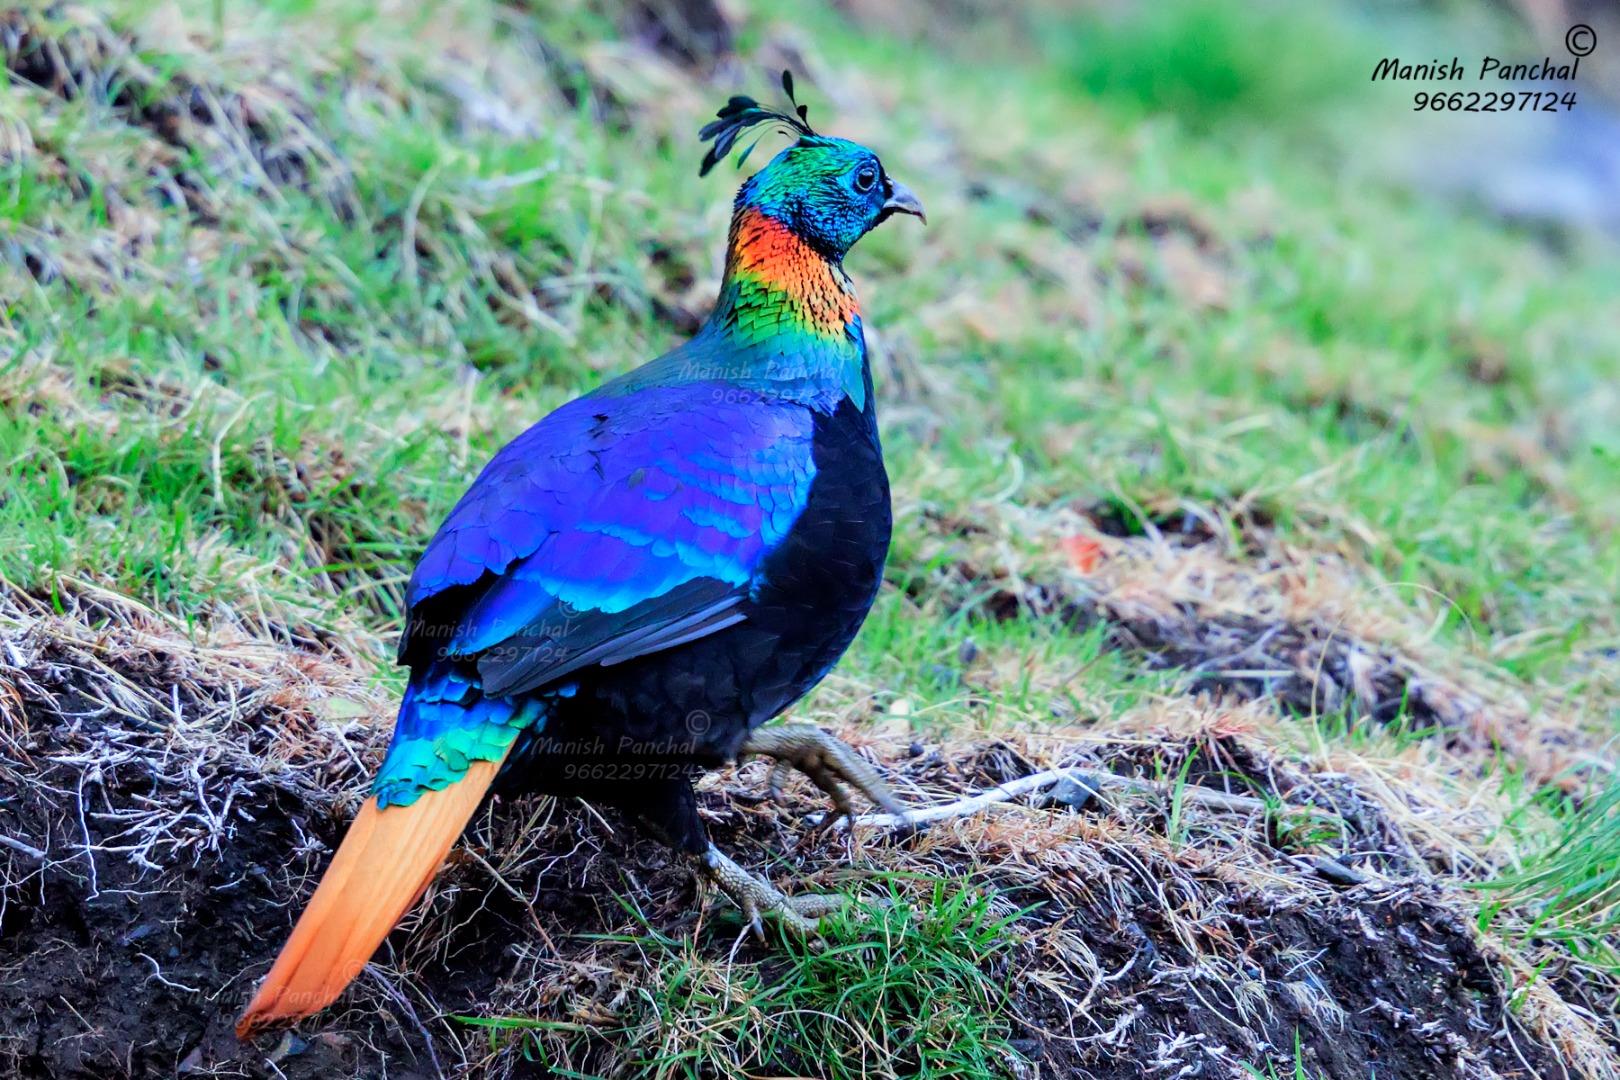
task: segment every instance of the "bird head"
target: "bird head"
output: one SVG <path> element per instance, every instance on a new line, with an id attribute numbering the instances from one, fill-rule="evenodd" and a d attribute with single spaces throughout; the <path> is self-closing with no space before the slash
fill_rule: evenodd
<path id="1" fill-rule="evenodd" d="M 700 169 L 703 176 L 728 154 L 740 135 L 755 127 L 783 131 L 797 139 L 743 184 L 737 195 L 737 208 L 753 208 L 784 223 L 802 239 L 833 260 L 840 259 L 863 235 L 896 213 L 911 214 L 927 222 L 921 202 L 905 185 L 889 176 L 877 154 L 858 143 L 817 133 L 806 122 L 806 107 L 794 101 L 792 75 L 783 72 L 783 87 L 795 107 L 792 115 L 767 109 L 750 97 L 734 96 L 700 132 L 704 141 L 713 140 Z M 757 145 L 758 138 L 739 155 L 739 167 Z"/>

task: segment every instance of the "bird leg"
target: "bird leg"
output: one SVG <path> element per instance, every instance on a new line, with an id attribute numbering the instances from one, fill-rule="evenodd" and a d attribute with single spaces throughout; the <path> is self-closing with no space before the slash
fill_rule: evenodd
<path id="1" fill-rule="evenodd" d="M 768 778 L 767 789 L 771 797 L 780 799 L 787 773 L 794 768 L 803 773 L 832 799 L 837 811 L 822 822 L 820 828 L 828 828 L 841 818 L 854 819 L 855 811 L 845 784 L 853 787 L 886 812 L 899 816 L 905 812 L 876 769 L 840 740 L 810 724 L 794 723 L 752 732 L 740 747 L 739 754 L 759 754 L 777 759 Z"/>
<path id="2" fill-rule="evenodd" d="M 804 894 L 790 897 L 781 892 L 769 881 L 742 868 L 711 843 L 698 858 L 700 872 L 736 903 L 757 940 L 764 942 L 761 914 L 773 914 L 784 926 L 803 937 L 809 938 L 817 935 L 819 919 L 843 905 L 846 898 L 835 894 Z"/>

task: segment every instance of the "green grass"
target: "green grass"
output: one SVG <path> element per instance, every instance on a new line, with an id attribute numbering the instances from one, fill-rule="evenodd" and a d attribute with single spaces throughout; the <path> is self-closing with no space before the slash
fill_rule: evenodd
<path id="1" fill-rule="evenodd" d="M 646 936 L 602 940 L 638 949 L 638 963 L 652 966 L 619 1030 L 514 1017 L 458 1018 L 489 1032 L 492 1049 L 512 1041 L 523 1058 L 555 1067 L 558 1061 L 576 1059 L 587 1040 L 617 1035 L 641 1051 L 623 1066 L 652 1077 L 747 1076 L 756 1070 L 797 1066 L 834 1080 L 848 1080 L 875 1075 L 901 1075 L 927 1080 L 960 1080 L 1006 1074 L 1020 1059 L 1009 1043 L 1008 988 L 996 974 L 1014 915 L 995 915 L 989 898 L 936 881 L 919 896 L 892 885 L 887 895 L 858 899 L 827 922 L 824 942 L 813 945 L 783 937 L 781 958 L 765 965 L 720 966 L 690 943 L 649 930 Z"/>
<path id="2" fill-rule="evenodd" d="M 1273 124 L 1344 95 L 1356 83 L 1366 31 L 1335 6 L 1308 12 L 1291 5 L 1269 2 L 1246 5 L 1224 5 L 1205 0 L 1176 0 L 1148 5 L 1099 5 L 1054 26 L 1059 63 L 1083 92 L 1141 114 L 1169 113 L 1196 130 L 1234 119 Z"/>
<path id="3" fill-rule="evenodd" d="M 1304 1049 L 1298 1032 L 1296 1029 L 1293 1062 L 1280 1066 L 1274 1062 L 1266 1064 L 1264 1070 L 1254 1065 L 1246 1064 L 1242 1067 L 1255 1080 L 1319 1080 L 1321 1075 L 1309 1069 L 1304 1059 Z"/>
<path id="4" fill-rule="evenodd" d="M 206 598 L 235 603 L 264 592 L 321 625 L 352 615 L 382 627 L 397 619 L 398 585 L 414 548 L 490 450 L 548 407 L 676 340 L 651 310 L 661 271 L 643 255 L 652 236 L 693 273 L 713 264 L 728 184 L 694 180 L 687 129 L 611 132 L 555 97 L 536 138 L 464 129 L 444 73 L 397 31 L 380 40 L 369 68 L 329 47 L 319 61 L 351 66 L 362 90 L 348 98 L 309 94 L 315 127 L 343 170 L 351 218 L 315 189 L 243 190 L 208 156 L 177 162 L 215 197 L 221 224 L 201 233 L 125 164 L 151 149 L 151 133 L 109 120 L 107 106 L 11 89 L 10 102 L 86 190 L 63 185 L 45 154 L 13 164 L 0 215 L 70 273 L 8 293 L 7 320 L 18 346 L 3 371 L 24 388 L 0 433 L 0 458 L 30 465 L 0 514 L 21 542 L 0 553 L 0 574 L 27 587 L 90 570 L 120 589 L 187 611 Z M 1560 677 L 1570 655 L 1611 636 L 1620 562 L 1611 508 L 1618 448 L 1609 415 L 1585 407 L 1591 382 L 1616 377 L 1613 321 L 1600 319 L 1616 267 L 1612 253 L 1561 259 L 1498 227 L 1289 158 L 1272 134 L 1247 128 L 1205 138 L 1155 126 L 1116 136 L 1106 97 L 1075 99 L 1058 74 L 1030 73 L 1028 134 L 1075 127 L 1133 193 L 1094 208 L 1124 230 L 1091 245 L 1102 277 L 1094 319 L 1023 321 L 1014 306 L 988 348 L 936 313 L 944 296 L 987 296 L 1031 280 L 1035 303 L 1058 303 L 1064 283 L 1031 276 L 1025 250 L 1051 246 L 993 174 L 988 199 L 964 205 L 951 191 L 959 164 L 917 178 L 904 159 L 919 114 L 893 118 L 896 165 L 946 203 L 927 237 L 877 234 L 851 259 L 879 329 L 898 336 L 952 393 L 946 412 L 975 401 L 984 423 L 890 435 L 892 469 L 906 494 L 959 507 L 1022 476 L 1013 498 L 1026 505 L 1126 494 L 1140 506 L 1260 500 L 1287 539 L 1353 546 L 1420 609 L 1442 594 L 1443 631 L 1465 642 L 1490 635 L 1493 656 L 1514 675 Z M 1189 191 L 1216 244 L 1203 266 L 1228 292 L 1220 309 L 1192 310 L 1129 221 L 1144 199 Z M 819 15 L 811 21 L 829 49 L 913 89 L 915 100 L 997 100 L 970 70 L 956 89 L 898 46 Z M 160 224 L 106 297 L 103 271 L 70 276 L 86 245 L 111 241 L 108 202 L 146 206 Z M 1554 415 L 1568 420 L 1555 480 L 1480 441 L 1477 428 L 1530 438 Z M 101 423 L 23 408 L 40 363 Z M 104 387 L 123 374 L 177 386 L 179 420 Z M 440 7 L 500 39 L 548 31 L 470 3 Z M 1043 187 L 1064 185 L 1027 147 L 1006 163 Z M 1467 374 L 1480 352 L 1504 358 L 1505 376 L 1487 385 Z M 1262 217 L 1236 205 L 1258 191 L 1276 203 Z M 994 117 L 968 113 L 958 123 L 962 140 Z M 1110 269 L 1148 255 L 1145 277 Z M 582 15 L 559 36 L 585 35 L 594 24 Z M 204 272 L 186 268 L 206 236 Z M 1204 4 L 1197 25 L 1228 18 Z M 293 60 L 293 86 L 316 77 Z M 195 60 L 145 56 L 174 68 Z"/>
<path id="5" fill-rule="evenodd" d="M 1005 930 L 1014 916 L 993 914 L 988 898 L 940 882 L 919 901 L 897 890 L 881 900 L 857 902 L 823 948 L 793 947 L 789 967 L 760 999 L 765 1010 L 786 1021 L 782 1034 L 765 1040 L 764 1061 L 808 1047 L 843 1047 L 843 1053 L 822 1062 L 835 1080 L 865 1076 L 871 1061 L 882 1062 L 881 1070 L 920 1077 L 978 1077 L 1006 1071 L 1017 1057 L 1007 1042 L 1007 988 L 995 975 L 997 957 L 1006 947 Z"/>
<path id="6" fill-rule="evenodd" d="M 1501 918 L 1507 905 L 1529 913 L 1529 918 L 1508 921 L 1509 931 L 1527 941 L 1551 942 L 1566 948 L 1594 967 L 1620 974 L 1620 950 L 1616 946 L 1616 932 L 1620 930 L 1620 780 L 1613 779 L 1576 799 L 1552 788 L 1541 792 L 1524 804 L 1523 824 L 1532 828 L 1537 819 L 1549 827 L 1546 840 L 1528 845 L 1533 854 L 1523 866 L 1479 885 L 1492 899 L 1482 911 L 1482 923 L 1489 925 Z"/>

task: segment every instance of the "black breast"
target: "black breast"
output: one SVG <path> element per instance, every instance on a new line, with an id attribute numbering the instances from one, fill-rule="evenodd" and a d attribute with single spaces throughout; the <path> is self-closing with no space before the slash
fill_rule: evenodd
<path id="1" fill-rule="evenodd" d="M 776 715 L 820 681 L 850 644 L 876 598 L 890 541 L 892 520 L 888 480 L 871 414 L 858 411 L 846 398 L 836 414 L 817 420 L 813 452 L 817 470 L 807 506 L 780 547 L 765 561 L 749 618 L 775 634 L 778 644 L 775 654 L 755 672 L 753 727 Z"/>
<path id="2" fill-rule="evenodd" d="M 824 677 L 852 641 L 877 595 L 890 540 L 892 520 L 888 483 L 873 419 L 845 399 L 836 414 L 816 418 L 813 448 L 816 471 L 806 507 L 778 548 L 767 556 L 741 622 L 702 639 L 615 666 L 580 672 L 578 691 L 557 703 L 541 734 L 522 756 L 529 759 L 516 770 L 545 790 L 557 788 L 550 776 L 579 753 L 621 761 L 635 759 L 684 760 L 712 766 L 730 758 L 748 732 L 784 710 Z"/>

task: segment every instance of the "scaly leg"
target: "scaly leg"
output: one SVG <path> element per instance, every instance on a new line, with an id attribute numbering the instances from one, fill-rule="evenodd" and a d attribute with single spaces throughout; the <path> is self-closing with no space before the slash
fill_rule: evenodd
<path id="1" fill-rule="evenodd" d="M 841 906 L 846 898 L 837 895 L 807 894 L 788 897 L 764 878 L 746 871 L 723 853 L 708 839 L 691 783 L 685 777 L 667 777 L 637 785 L 603 784 L 587 795 L 626 807 L 648 833 L 693 858 L 701 875 L 712 882 L 738 905 L 755 936 L 763 941 L 762 914 L 773 914 L 792 931 L 806 937 L 816 936 L 818 919 Z"/>
<path id="2" fill-rule="evenodd" d="M 759 754 L 777 759 L 768 779 L 768 791 L 773 798 L 780 798 L 787 772 L 792 768 L 802 772 L 832 799 L 838 812 L 822 821 L 821 828 L 828 828 L 840 818 L 854 819 L 854 807 L 844 783 L 852 786 L 886 812 L 900 816 L 904 811 L 877 770 L 843 742 L 810 724 L 794 723 L 752 732 L 739 749 L 739 754 Z"/>
<path id="3" fill-rule="evenodd" d="M 742 868 L 711 843 L 705 852 L 698 857 L 700 872 L 731 898 L 741 910 L 756 939 L 765 941 L 761 914 L 772 914 L 791 930 L 806 938 L 817 935 L 819 919 L 842 905 L 846 898 L 835 894 L 803 894 L 791 897 L 784 894 L 769 881 Z"/>

